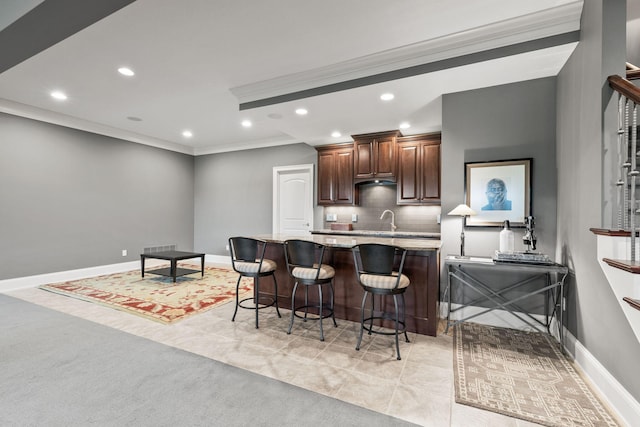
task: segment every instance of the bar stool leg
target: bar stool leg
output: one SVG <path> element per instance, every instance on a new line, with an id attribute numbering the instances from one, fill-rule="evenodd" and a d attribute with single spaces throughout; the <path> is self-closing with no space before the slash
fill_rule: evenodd
<path id="1" fill-rule="evenodd" d="M 255 314 L 255 319 L 256 329 L 260 328 L 259 327 L 258 325 L 259 301 L 259 277 L 255 277 L 255 292 L 254 296 Z"/>
<path id="2" fill-rule="evenodd" d="M 281 318 L 282 317 L 279 311 L 278 300 L 278 288 L 277 281 L 274 273 L 272 276 L 273 278 L 275 290 L 275 294 L 274 297 L 276 310 L 279 318 Z"/>
<path id="3" fill-rule="evenodd" d="M 305 300 L 304 309 L 305 311 L 304 316 L 304 320 L 302 321 L 306 322 L 307 321 L 308 307 L 309 303 L 308 302 L 308 286 L 305 286 Z"/>
<path id="4" fill-rule="evenodd" d="M 323 300 L 322 285 L 318 285 L 319 299 L 319 314 L 320 334 L 320 340 L 324 342 L 323 325 Z"/>
<path id="5" fill-rule="evenodd" d="M 402 306 L 402 323 L 404 326 L 404 333 L 406 342 L 409 343 L 410 341 L 407 334 L 406 325 L 406 304 L 405 300 L 404 293 L 401 294 Z"/>
<path id="6" fill-rule="evenodd" d="M 331 312 L 334 325 L 334 327 L 337 327 L 338 326 L 335 319 L 335 315 L 334 306 L 335 306 L 334 295 L 333 281 L 329 282 L 331 298 L 330 304 L 331 302 Z"/>
<path id="7" fill-rule="evenodd" d="M 397 354 L 397 360 L 401 360 L 399 346 L 398 329 L 399 331 L 398 324 L 398 317 L 399 313 L 398 312 L 398 308 L 397 295 L 393 295 L 394 304 L 395 312 L 395 338 Z"/>
<path id="8" fill-rule="evenodd" d="M 361 318 L 359 335 L 356 347 L 356 350 L 359 351 L 362 339 L 364 327 L 364 321 L 365 317 L 364 312 L 366 303 L 367 293 L 369 292 L 365 291 L 363 297 L 361 307 Z"/>
<path id="9" fill-rule="evenodd" d="M 296 281 L 292 292 L 291 307 L 291 316 L 289 328 L 287 334 L 291 334 L 291 332 L 294 320 L 295 312 L 295 296 L 299 281 Z"/>
<path id="10" fill-rule="evenodd" d="M 371 310 L 370 323 L 369 328 L 368 335 L 372 335 L 373 324 L 373 320 L 375 311 L 375 294 L 371 294 Z"/>
<path id="11" fill-rule="evenodd" d="M 236 304 L 234 312 L 232 319 L 232 322 L 236 320 L 235 319 L 238 309 L 239 303 L 239 284 L 243 276 L 239 275 L 236 286 Z"/>

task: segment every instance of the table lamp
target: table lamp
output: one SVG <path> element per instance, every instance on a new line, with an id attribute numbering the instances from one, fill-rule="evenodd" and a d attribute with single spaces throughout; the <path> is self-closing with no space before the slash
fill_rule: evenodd
<path id="1" fill-rule="evenodd" d="M 448 213 L 448 215 L 458 216 L 462 217 L 462 226 L 460 238 L 461 242 L 460 245 L 460 257 L 465 257 L 464 251 L 465 241 L 464 230 L 465 218 L 468 216 L 476 215 L 475 211 L 465 204 L 460 204 L 455 208 Z"/>

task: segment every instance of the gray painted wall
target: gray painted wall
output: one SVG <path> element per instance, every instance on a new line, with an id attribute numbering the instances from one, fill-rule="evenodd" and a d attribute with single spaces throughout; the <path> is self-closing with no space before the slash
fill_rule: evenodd
<path id="1" fill-rule="evenodd" d="M 585 1 L 582 17 L 582 39 L 576 50 L 558 76 L 558 138 L 557 142 L 558 176 L 558 223 L 557 248 L 560 259 L 570 267 L 573 273 L 569 289 L 569 329 L 587 349 L 636 399 L 640 401 L 640 377 L 637 373 L 637 364 L 640 359 L 640 346 L 625 318 L 597 262 L 596 237 L 589 231 L 590 227 L 610 226 L 604 218 L 609 216 L 607 205 L 608 193 L 603 165 L 611 140 L 615 138 L 616 119 L 611 117 L 611 93 L 606 82 L 607 75 L 624 73 L 625 51 L 624 36 L 624 0 L 603 1 Z"/>
<path id="2" fill-rule="evenodd" d="M 447 213 L 460 203 L 465 203 L 464 162 L 477 162 L 529 158 L 533 159 L 531 175 L 532 187 L 532 212 L 536 221 L 536 234 L 538 238 L 538 250 L 553 258 L 555 254 L 556 216 L 555 112 L 555 78 L 546 78 L 470 91 L 443 95 L 442 163 L 442 215 L 443 255 L 459 253 L 459 236 L 462 222 L 459 217 L 447 217 Z M 466 255 L 491 256 L 499 246 L 499 228 L 466 227 Z M 524 250 L 522 243 L 523 229 L 514 229 L 516 250 Z"/>
<path id="3" fill-rule="evenodd" d="M 194 238 L 195 250 L 216 255 L 228 255 L 225 246 L 229 237 L 236 235 L 254 235 L 272 233 L 273 167 L 306 164 L 317 164 L 317 151 L 304 143 L 291 145 L 200 156 L 195 158 L 195 227 Z M 319 215 L 315 215 L 314 220 L 319 221 Z"/>
<path id="4" fill-rule="evenodd" d="M 532 214 L 535 218 L 535 232 L 538 240 L 537 251 L 547 254 L 553 259 L 555 255 L 556 211 L 555 117 L 556 79 L 552 77 L 445 95 L 443 97 L 442 166 L 442 255 L 459 254 L 460 233 L 462 222 L 460 217 L 450 217 L 446 214 L 459 204 L 465 202 L 465 162 L 480 162 L 528 158 L 532 158 L 531 179 Z M 500 227 L 465 227 L 465 251 L 468 256 L 492 256 L 499 247 Z M 509 284 L 518 282 L 526 277 L 511 271 L 507 279 L 502 274 L 476 269 L 476 274 L 488 287 L 504 289 L 506 279 Z M 453 303 L 468 303 L 477 298 L 478 293 L 455 283 L 451 294 Z M 540 314 L 544 314 L 544 299 L 542 295 L 520 301 L 518 305 L 524 310 Z M 522 293 L 540 289 L 544 284 L 541 280 L 532 282 L 504 295 L 511 298 L 519 297 Z M 515 236 L 515 250 L 525 250 L 522 240 L 524 228 L 513 228 Z M 447 278 L 444 261 L 441 266 L 441 293 L 444 297 Z M 486 302 L 476 302 L 475 306 L 492 306 Z M 504 321 L 509 322 L 515 319 L 505 315 Z"/>
<path id="5" fill-rule="evenodd" d="M 193 250 L 193 157 L 81 131 L 0 113 L 0 279 L 5 279 L 137 260 L 144 247 L 176 243 L 179 249 Z M 122 249 L 128 249 L 128 257 L 121 257 Z"/>
<path id="6" fill-rule="evenodd" d="M 640 66 L 640 2 L 629 0 L 627 2 L 627 14 L 626 37 L 626 61 L 636 66 Z"/>

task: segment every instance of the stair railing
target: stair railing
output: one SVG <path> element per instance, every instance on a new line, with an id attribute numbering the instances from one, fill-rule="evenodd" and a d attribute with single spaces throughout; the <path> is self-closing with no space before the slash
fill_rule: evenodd
<path id="1" fill-rule="evenodd" d="M 637 67 L 637 66 L 627 62 L 626 65 L 626 79 L 629 80 L 633 80 L 640 79 L 640 67 Z"/>
<path id="2" fill-rule="evenodd" d="M 608 77 L 610 87 L 618 93 L 618 155 L 619 175 L 616 184 L 618 188 L 617 197 L 617 224 L 619 229 L 629 231 L 631 239 L 631 261 L 637 261 L 636 246 L 636 233 L 637 229 L 636 222 L 638 213 L 636 187 L 640 172 L 637 167 L 638 150 L 637 131 L 638 107 L 640 103 L 640 89 L 624 78 L 616 75 Z"/>

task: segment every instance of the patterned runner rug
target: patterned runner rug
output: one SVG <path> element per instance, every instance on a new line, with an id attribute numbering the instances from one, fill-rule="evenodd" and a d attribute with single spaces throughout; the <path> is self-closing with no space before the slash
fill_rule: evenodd
<path id="1" fill-rule="evenodd" d="M 168 277 L 146 274 L 142 279 L 140 270 L 136 270 L 61 283 L 42 285 L 40 289 L 103 305 L 164 323 L 171 323 L 231 301 L 235 300 L 235 288 L 238 274 L 232 270 L 210 267 L 205 267 L 205 273 L 203 278 L 199 273 L 178 277 L 176 284 Z M 251 279 L 243 278 L 240 284 L 241 297 L 246 293 L 252 291 L 253 285 Z"/>
<path id="2" fill-rule="evenodd" d="M 592 392 L 567 358 L 561 354 L 558 344 L 546 334 L 521 331 L 463 322 L 454 328 L 454 375 L 456 402 L 549 426 L 619 426 L 611 414 Z"/>

